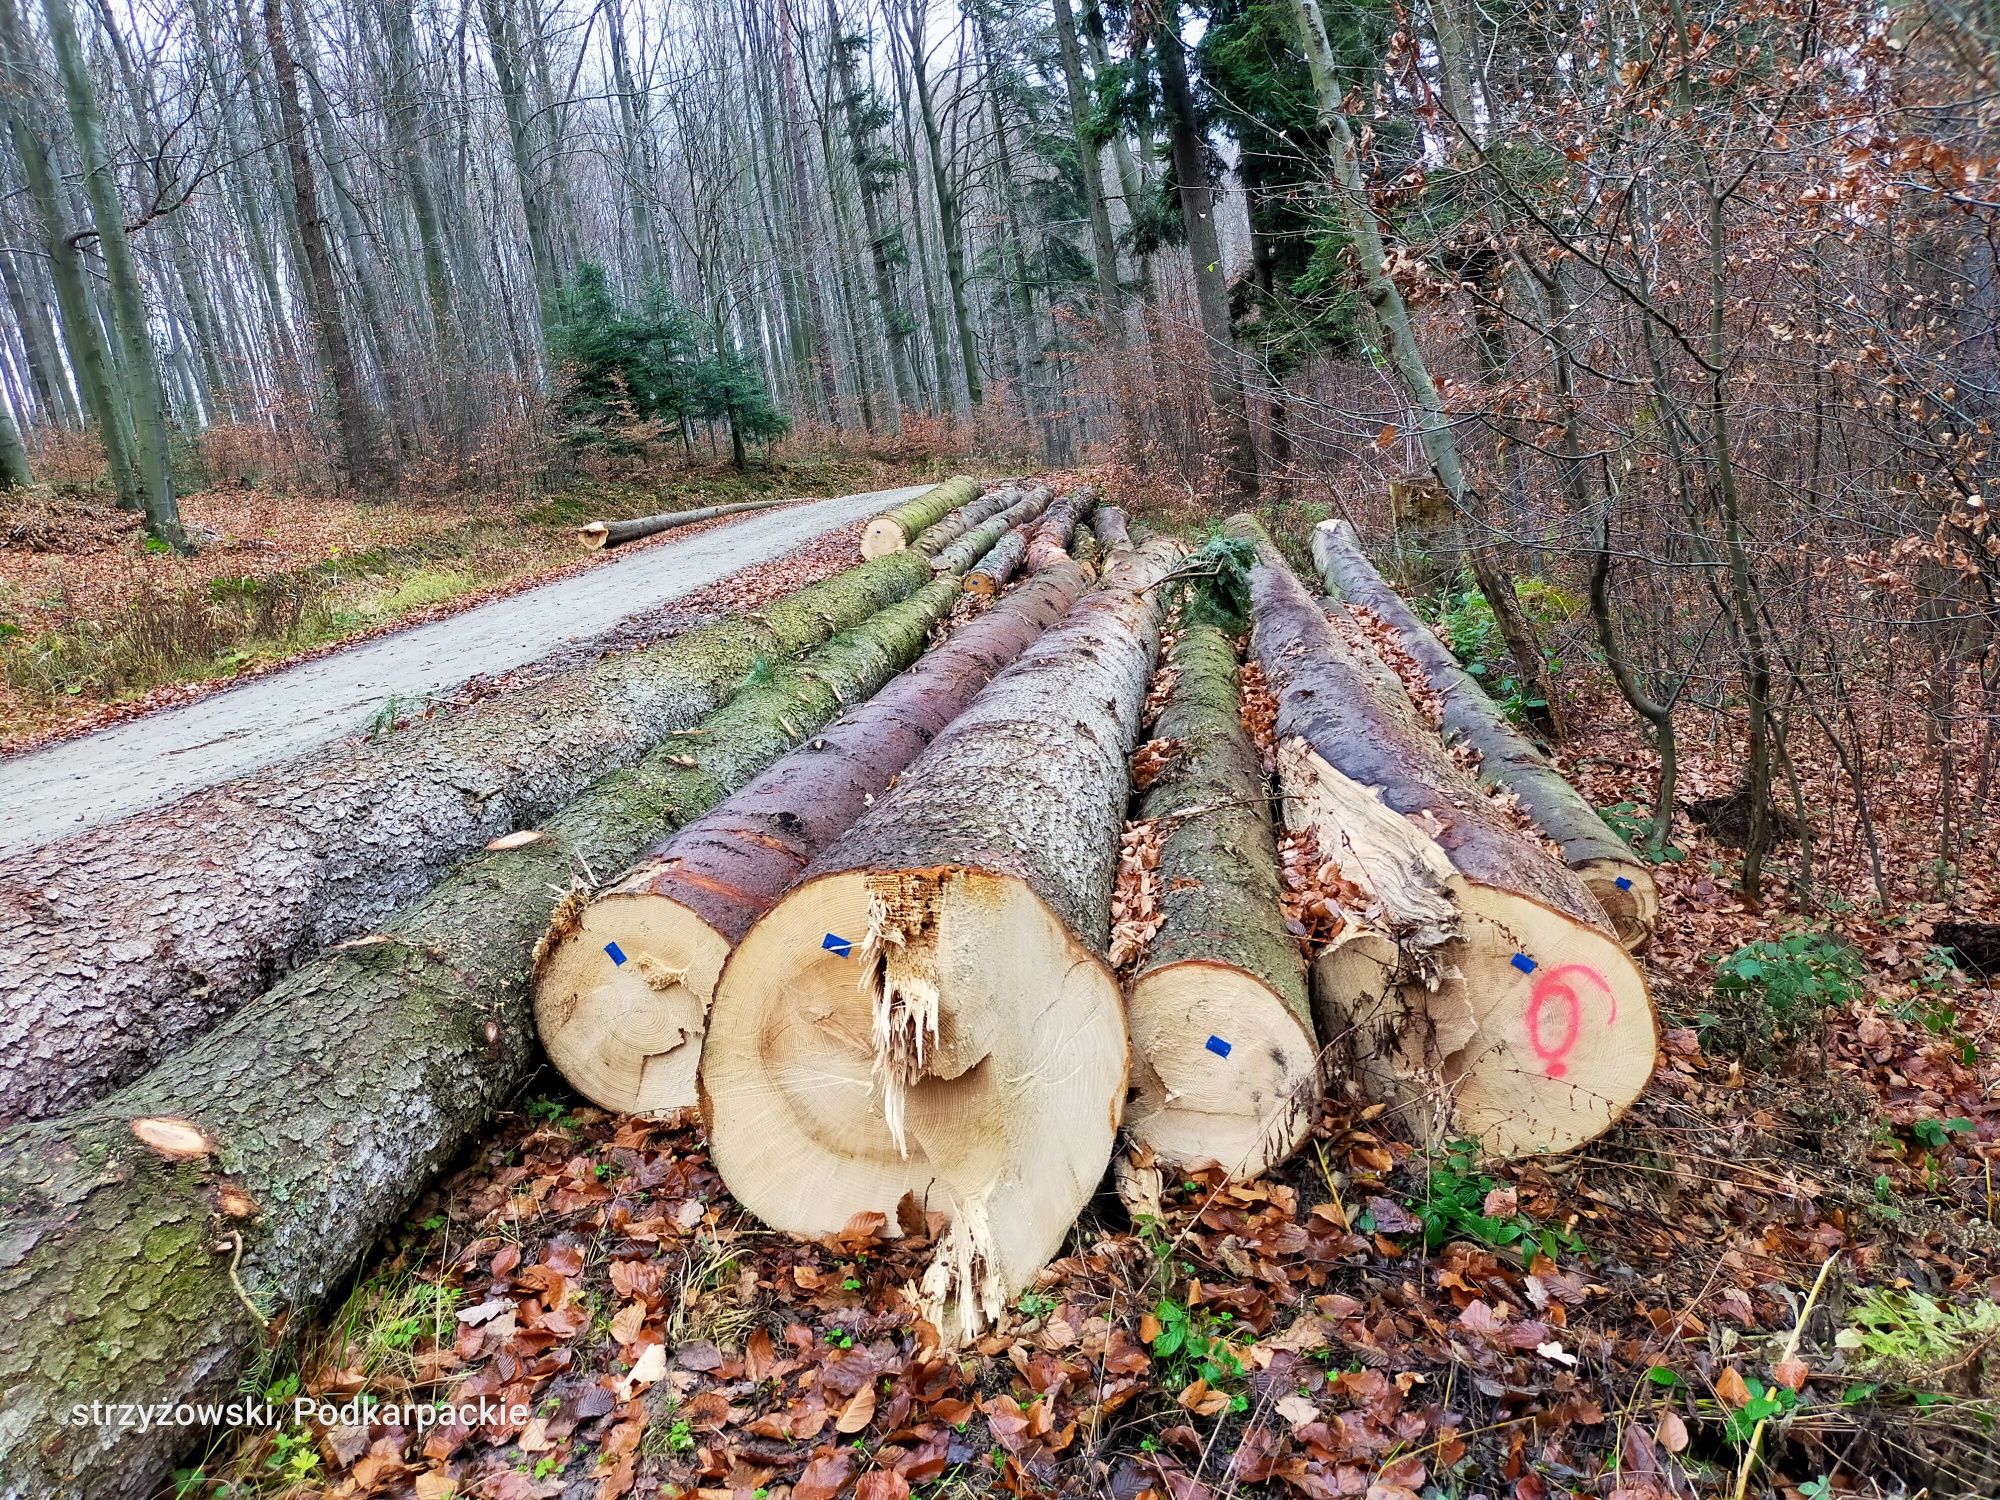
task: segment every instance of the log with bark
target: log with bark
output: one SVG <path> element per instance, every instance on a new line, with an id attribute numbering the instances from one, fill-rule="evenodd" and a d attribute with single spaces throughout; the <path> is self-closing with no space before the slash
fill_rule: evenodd
<path id="1" fill-rule="evenodd" d="M 983 522 L 938 552 L 932 563 L 933 569 L 964 573 L 982 558 L 1008 534 L 1017 529 L 1023 530 L 1049 507 L 1050 491 L 1045 487 L 1036 486 L 1026 490 L 1014 505 Z"/>
<path id="2" fill-rule="evenodd" d="M 687 727 L 726 700 L 758 662 L 784 660 L 910 593 L 933 576 L 927 559 L 913 552 L 861 565 L 744 615 L 687 631 L 654 647 L 601 660 L 467 710 L 317 753 L 1 862 L 0 866 L 0 1120 L 41 1117 L 88 1103 L 180 1048 L 310 954 L 356 933 L 411 900 L 489 839 L 547 815 L 609 769 L 631 762 L 668 732 Z"/>
<path id="3" fill-rule="evenodd" d="M 1647 1083 L 1657 1054 L 1657 1025 L 1643 976 L 1582 880 L 1512 825 L 1419 717 L 1388 668 L 1364 660 L 1338 634 L 1253 521 L 1238 517 L 1231 530 L 1259 541 L 1259 561 L 1252 570 L 1253 648 L 1278 704 L 1279 771 L 1287 826 L 1308 832 L 1367 902 L 1347 910 L 1344 934 L 1314 961 L 1313 984 L 1321 1038 L 1346 1047 L 1363 1088 L 1397 1108 L 1409 1129 L 1430 1142 L 1470 1136 L 1498 1155 L 1566 1150 L 1607 1130 Z"/>
<path id="4" fill-rule="evenodd" d="M 1108 554 L 1131 546 L 1126 517 L 1119 507 L 1111 505 L 1099 505 L 1092 515 L 1091 526 L 1097 540 Z"/>
<path id="5" fill-rule="evenodd" d="M 538 828 L 504 837 L 383 928 L 315 959 L 189 1048 L 115 1095 L 67 1117 L 0 1130 L 0 1469 L 6 1493 L 139 1500 L 156 1492 L 199 1429 L 69 1423 L 75 1401 L 170 1403 L 227 1400 L 258 1357 L 332 1293 L 431 1180 L 473 1142 L 537 1064 L 528 982 L 532 957 L 558 910 L 579 911 L 587 872 L 625 867 L 667 827 L 702 814 L 914 660 L 961 590 L 949 577 L 934 581 L 794 662 L 759 673 L 719 712 L 601 780 Z"/>
<path id="6" fill-rule="evenodd" d="M 821 850 L 847 829 L 984 686 L 1073 604 L 1088 582 L 1081 569 L 1065 560 L 960 628 L 915 667 L 706 816 L 681 828 L 590 904 L 578 922 L 548 947 L 537 974 L 536 1018 L 544 1049 L 568 1081 L 589 1099 L 622 1113 L 669 1114 L 696 1104 L 695 1073 L 717 977 L 730 950 Z"/>
<path id="7" fill-rule="evenodd" d="M 940 521 L 924 530 L 911 544 L 914 549 L 933 556 L 980 524 L 1020 501 L 1026 492 L 1022 486 L 1010 483 L 992 487 L 970 502 L 950 512 Z"/>
<path id="8" fill-rule="evenodd" d="M 985 597 L 995 596 L 1003 589 L 1021 567 L 1027 553 L 1028 535 L 1025 530 L 1016 528 L 1000 538 L 980 563 L 966 574 L 966 589 L 968 593 Z"/>
<path id="9" fill-rule="evenodd" d="M 923 1288 L 945 1331 L 970 1332 L 1055 1254 L 1107 1165 L 1123 1105 L 1129 1051 L 1117 982 L 1104 961 L 1114 868 L 1141 708 L 1157 649 L 1155 585 L 1182 553 L 1165 539 L 1116 559 L 1102 584 L 985 689 L 871 811 L 817 858 L 798 884 L 746 934 L 722 971 L 699 1076 L 713 1159 L 738 1200 L 772 1226 L 803 1234 L 833 1233 L 858 1213 L 881 1212 L 891 1227 L 933 1209 L 951 1218 Z"/>
<path id="10" fill-rule="evenodd" d="M 1155 881 L 1163 920 L 1126 986 L 1134 1073 L 1127 1123 L 1133 1138 L 1179 1166 L 1218 1164 L 1236 1179 L 1252 1178 L 1289 1157 L 1311 1128 L 1319 1098 L 1318 1052 L 1303 955 L 1285 923 L 1276 837 L 1261 759 L 1241 720 L 1236 646 L 1228 636 L 1212 626 L 1189 625 L 1168 653 L 1175 681 L 1153 733 L 1166 758 L 1138 807 L 1162 832 Z"/>
<path id="11" fill-rule="evenodd" d="M 872 559 L 904 550 L 925 530 L 941 521 L 949 512 L 976 499 L 981 491 L 980 482 L 967 476 L 957 476 L 929 489 L 922 494 L 871 519 L 864 529 L 861 545 L 863 558 Z"/>
<path id="12" fill-rule="evenodd" d="M 1481 780 L 1512 795 L 1528 818 L 1561 849 L 1564 861 L 1580 877 L 1611 918 L 1622 943 L 1635 950 L 1649 938 L 1658 912 L 1658 890 L 1647 866 L 1499 708 L 1474 678 L 1369 562 L 1347 521 L 1322 521 L 1312 535 L 1312 555 L 1330 592 L 1350 606 L 1366 610 L 1390 630 L 1437 697 L 1445 738 L 1460 741 L 1478 755 Z"/>
<path id="13" fill-rule="evenodd" d="M 626 520 L 594 521 L 578 528 L 578 534 L 588 548 L 597 550 L 614 547 L 655 534 L 713 519 L 795 503 L 793 497 L 786 497 L 723 504 Z"/>
<path id="14" fill-rule="evenodd" d="M 1071 539 L 1079 523 L 1097 505 L 1095 491 L 1086 486 L 1075 489 L 1056 500 L 1030 534 L 1027 543 L 1025 563 L 1030 573 L 1038 572 L 1059 557 L 1066 557 Z"/>

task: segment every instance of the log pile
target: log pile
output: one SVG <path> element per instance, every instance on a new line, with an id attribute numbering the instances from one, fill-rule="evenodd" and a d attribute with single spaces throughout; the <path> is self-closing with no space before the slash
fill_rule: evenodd
<path id="1" fill-rule="evenodd" d="M 991 550 L 1014 534 L 1025 530 L 1048 506 L 1051 492 L 1044 486 L 1032 486 L 1020 492 L 1017 500 L 1006 509 L 980 523 L 937 552 L 932 562 L 933 568 L 942 571 L 965 572 L 986 557 Z"/>
<path id="2" fill-rule="evenodd" d="M 1059 557 L 1066 556 L 1079 523 L 1097 504 L 1095 491 L 1086 486 L 1071 491 L 1057 500 L 1028 537 L 1024 561 L 1030 573 L 1039 572 Z"/>
<path id="3" fill-rule="evenodd" d="M 334 1292 L 374 1241 L 515 1092 L 537 1061 L 527 987 L 533 954 L 555 920 L 582 908 L 576 884 L 589 871 L 623 869 L 667 828 L 699 816 L 916 659 L 961 590 L 946 576 L 834 637 L 800 662 L 769 665 L 720 711 L 603 779 L 541 826 L 501 838 L 393 921 L 310 962 L 185 1051 L 88 1109 L 0 1133 L 0 1472 L 22 1494 L 153 1495 L 194 1430 L 71 1425 L 64 1418 L 81 1393 L 105 1402 L 221 1401 L 282 1326 Z"/>
<path id="4" fill-rule="evenodd" d="M 1611 918 L 1621 940 L 1630 948 L 1640 947 L 1650 935 L 1658 910 L 1658 895 L 1650 870 L 1503 712 L 1367 560 L 1348 522 L 1328 519 L 1312 535 L 1312 555 L 1330 592 L 1358 611 L 1366 611 L 1389 630 L 1439 702 L 1442 734 L 1476 754 L 1480 780 L 1513 796 L 1529 819 L 1560 848 L 1564 862 L 1580 877 Z"/>
<path id="5" fill-rule="evenodd" d="M 625 520 L 590 522 L 578 529 L 578 535 L 587 547 L 593 550 L 613 548 L 635 540 L 713 519 L 772 508 L 795 502 L 789 497 L 722 504 Z"/>
<path id="6" fill-rule="evenodd" d="M 822 849 L 843 833 L 988 682 L 1073 604 L 1086 583 L 1079 567 L 1052 568 L 959 630 L 901 677 L 709 814 L 660 842 L 630 873 L 594 899 L 578 921 L 549 943 L 537 968 L 536 1020 L 545 1051 L 577 1090 L 604 1107 L 629 1113 L 668 1114 L 696 1104 L 695 1074 L 716 982 L 729 951 Z"/>
<path id="7" fill-rule="evenodd" d="M 1607 1129 L 1646 1085 L 1656 1057 L 1656 1022 L 1642 973 L 1619 942 L 1603 909 L 1576 875 L 1515 828 L 1418 715 L 1392 671 L 1348 644 L 1278 555 L 1255 521 L 1237 517 L 1231 530 L 1257 542 L 1259 559 L 1251 574 L 1254 653 L 1277 700 L 1278 757 L 1286 824 L 1309 833 L 1367 900 L 1347 912 L 1347 929 L 1313 964 L 1313 985 L 1321 1037 L 1340 1041 L 1365 1092 L 1394 1106 L 1408 1128 L 1431 1142 L 1469 1136 L 1500 1155 L 1565 1150 Z"/>
<path id="8" fill-rule="evenodd" d="M 973 502 L 980 494 L 981 484 L 968 476 L 957 476 L 934 487 L 920 495 L 873 518 L 864 529 L 861 545 L 863 559 L 873 559 L 899 552 L 909 547 L 921 533 L 942 520 L 952 511 Z"/>
<path id="9" fill-rule="evenodd" d="M 1128 1057 L 1119 986 L 1104 960 L 1115 852 L 1128 796 L 1128 765 L 1155 656 L 1159 610 L 1152 587 L 1178 561 L 1180 547 L 1164 540 L 1115 559 L 1101 584 L 981 693 L 869 813 L 827 848 L 731 954 L 718 985 L 699 1079 L 713 1157 L 738 1199 L 773 1226 L 804 1234 L 834 1233 L 858 1213 L 882 1213 L 892 1225 L 937 1210 L 951 1219 L 924 1288 L 939 1316 L 953 1304 L 960 1333 L 974 1329 L 1053 1255 L 1107 1166 L 1123 1104 Z"/>
<path id="10" fill-rule="evenodd" d="M 341 745 L 1 862 L 0 866 L 0 1121 L 41 1117 L 87 1104 L 178 1050 L 313 953 L 352 936 L 417 897 L 488 840 L 551 814 L 600 776 L 717 709 L 760 662 L 783 662 L 918 589 L 933 576 L 928 559 L 912 551 L 857 567 L 751 613 L 687 631 L 657 645 L 545 679 L 532 693 L 508 695 L 362 742 Z"/>
<path id="11" fill-rule="evenodd" d="M 981 523 L 1008 509 L 1025 497 L 1026 488 L 1013 482 L 989 488 L 977 498 L 957 508 L 919 534 L 911 544 L 914 549 L 932 557 Z"/>

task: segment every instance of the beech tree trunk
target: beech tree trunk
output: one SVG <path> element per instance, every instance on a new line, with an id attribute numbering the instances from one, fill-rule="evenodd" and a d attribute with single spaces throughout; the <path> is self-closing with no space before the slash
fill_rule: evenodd
<path id="1" fill-rule="evenodd" d="M 968 504 L 979 496 L 981 488 L 979 482 L 968 477 L 959 476 L 938 485 L 918 496 L 872 519 L 863 531 L 862 557 L 871 559 L 904 550 L 926 529 L 936 524 L 955 508 Z"/>
<path id="2" fill-rule="evenodd" d="M 1182 554 L 1165 539 L 1117 559 L 1102 584 L 995 680 L 871 810 L 818 858 L 792 890 L 744 936 L 720 979 L 699 1078 L 712 1155 L 736 1197 L 773 1228 L 830 1234 L 858 1213 L 941 1209 L 953 1222 L 923 1285 L 938 1324 L 968 1336 L 1055 1253 L 1107 1166 L 1124 1099 L 1128 1054 L 1119 987 L 1102 958 L 1133 747 L 1158 642 L 1155 585 Z"/>
<path id="3" fill-rule="evenodd" d="M 1284 922 L 1276 838 L 1261 759 L 1241 721 L 1236 645 L 1212 626 L 1188 626 L 1168 654 L 1175 684 L 1155 727 L 1155 742 L 1172 746 L 1173 755 L 1141 800 L 1139 813 L 1164 831 L 1155 877 L 1163 921 L 1127 986 L 1134 1087 L 1127 1122 L 1134 1139 L 1177 1165 L 1218 1164 L 1237 1180 L 1254 1177 L 1287 1158 L 1311 1129 L 1320 1096 L 1318 1057 L 1303 954 Z"/>
<path id="4" fill-rule="evenodd" d="M 700 815 L 914 660 L 960 591 L 956 579 L 937 579 L 798 662 L 775 668 L 702 724 L 602 780 L 536 831 L 501 839 L 382 930 L 321 956 L 175 1058 L 102 1103 L 60 1119 L 0 1131 L 0 1468 L 11 1493 L 139 1500 L 155 1493 L 200 1428 L 70 1424 L 74 1401 L 171 1403 L 228 1399 L 256 1355 L 338 1288 L 374 1242 L 516 1091 L 537 1059 L 528 994 L 530 960 L 559 908 L 580 909 L 576 882 L 586 871 L 622 868 L 670 826 Z M 148 1145 L 146 1139 L 198 1143 L 185 1160 Z"/>
<path id="5" fill-rule="evenodd" d="M 1026 545 L 1026 564 L 1031 573 L 1038 572 L 1066 553 L 1079 522 L 1096 506 L 1096 493 L 1086 485 L 1064 495 L 1054 503 L 1028 538 Z"/>
<path id="6" fill-rule="evenodd" d="M 927 560 L 916 552 L 859 566 L 750 614 L 694 629 L 650 649 L 608 658 L 469 711 L 317 754 L 0 862 L 0 945 L 10 957 L 0 981 L 0 1119 L 35 1118 L 83 1106 L 179 1049 L 312 952 L 349 937 L 417 896 L 488 839 L 548 814 L 605 771 L 632 761 L 667 732 L 685 728 L 726 700 L 758 662 L 785 660 L 911 593 L 932 576 Z"/>
<path id="7" fill-rule="evenodd" d="M 1658 912 L 1657 890 L 1649 869 L 1500 709 L 1432 631 L 1421 622 L 1367 560 L 1348 522 L 1322 521 L 1312 534 L 1312 554 L 1329 590 L 1355 608 L 1367 609 L 1392 632 L 1438 698 L 1445 737 L 1463 742 L 1479 755 L 1481 781 L 1512 794 L 1528 817 L 1561 849 L 1564 862 L 1575 871 L 1611 918 L 1622 943 L 1635 950 L 1647 941 Z"/>
<path id="8" fill-rule="evenodd" d="M 1607 1130 L 1651 1078 L 1658 1032 L 1644 978 L 1587 888 L 1572 872 L 1514 829 L 1418 716 L 1390 671 L 1350 650 L 1253 520 L 1238 516 L 1230 529 L 1259 541 L 1260 561 L 1252 571 L 1253 650 L 1278 701 L 1279 766 L 1286 823 L 1315 835 L 1321 855 L 1338 860 L 1343 877 L 1369 896 L 1369 910 L 1347 912 L 1348 928 L 1314 963 L 1313 984 L 1321 1036 L 1346 1040 L 1363 1087 L 1398 1110 L 1407 1127 L 1429 1142 L 1472 1136 L 1497 1155 L 1564 1150 Z"/>
<path id="9" fill-rule="evenodd" d="M 730 503 L 619 521 L 595 521 L 578 528 L 578 533 L 587 547 L 597 551 L 677 528 L 731 515 L 767 509 L 794 503 L 792 497 Z"/>
<path id="10" fill-rule="evenodd" d="M 548 948 L 537 974 L 536 1018 L 545 1050 L 570 1083 L 596 1103 L 621 1112 L 667 1114 L 696 1104 L 696 1069 L 717 978 L 729 951 L 820 851 L 846 830 L 984 686 L 1072 605 L 1088 581 L 1079 568 L 1051 570 L 959 629 L 901 677 L 709 814 L 657 845 L 635 869 L 592 901 L 577 925 Z"/>
<path id="11" fill-rule="evenodd" d="M 975 595 L 989 597 L 997 595 L 1006 585 L 1020 568 L 1027 554 L 1028 536 L 1024 530 L 1016 528 L 1000 539 L 978 566 L 970 570 L 965 578 L 967 591 Z"/>

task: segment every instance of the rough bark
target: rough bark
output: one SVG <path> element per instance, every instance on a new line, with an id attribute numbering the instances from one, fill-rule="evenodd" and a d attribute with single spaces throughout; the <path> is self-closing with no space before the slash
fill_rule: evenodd
<path id="1" fill-rule="evenodd" d="M 713 1158 L 738 1199 L 772 1226 L 800 1233 L 834 1232 L 858 1212 L 882 1212 L 893 1226 L 904 1201 L 950 1213 L 953 1224 L 924 1283 L 935 1317 L 957 1303 L 956 1332 L 972 1331 L 1055 1253 L 1107 1165 L 1124 1098 L 1128 1052 L 1117 984 L 1100 956 L 1109 933 L 1111 887 L 1141 706 L 1157 650 L 1158 608 L 1152 588 L 1182 553 L 1168 540 L 1119 557 L 1103 582 L 984 691 L 862 820 L 826 850 L 778 905 L 751 928 L 723 970 L 700 1074 Z"/>
<path id="2" fill-rule="evenodd" d="M 990 518 L 939 552 L 931 566 L 942 571 L 963 572 L 978 562 L 1011 531 L 1024 528 L 1042 514 L 1049 504 L 1050 491 L 1038 486 L 1026 492 L 1018 502 L 999 514 Z"/>
<path id="3" fill-rule="evenodd" d="M 665 1114 L 696 1104 L 695 1072 L 716 980 L 729 951 L 823 849 L 846 830 L 984 686 L 1073 604 L 1088 580 L 1074 565 L 1049 572 L 966 624 L 898 679 L 713 811 L 656 846 L 635 869 L 592 901 L 576 928 L 552 946 L 537 976 L 536 1016 L 545 1050 L 572 1085 L 601 1106 L 626 1112 Z"/>
<path id="4" fill-rule="evenodd" d="M 1644 979 L 1584 884 L 1533 841 L 1516 831 L 1418 716 L 1389 669 L 1350 650 L 1253 521 L 1238 517 L 1231 529 L 1259 541 L 1260 561 L 1252 571 L 1253 649 L 1278 703 L 1279 767 L 1287 826 L 1313 833 L 1322 855 L 1339 861 L 1343 877 L 1370 898 L 1366 910 L 1348 911 L 1349 929 L 1315 961 L 1313 983 L 1321 1036 L 1347 1041 L 1362 1084 L 1401 1113 L 1407 1128 L 1432 1141 L 1471 1136 L 1501 1155 L 1566 1149 L 1607 1130 L 1651 1077 L 1657 1030 Z"/>
<path id="5" fill-rule="evenodd" d="M 1352 606 L 1365 608 L 1393 632 L 1439 700 L 1445 737 L 1461 741 L 1478 754 L 1480 780 L 1511 794 L 1539 829 L 1561 848 L 1564 862 L 1577 873 L 1612 920 L 1622 942 L 1635 950 L 1649 938 L 1658 909 L 1657 892 L 1649 869 L 1521 731 L 1517 729 L 1441 641 L 1414 614 L 1365 557 L 1348 522 L 1324 521 L 1313 532 L 1311 552 L 1329 590 Z"/>
<path id="6" fill-rule="evenodd" d="M 1116 552 L 1132 545 L 1124 512 L 1119 507 L 1111 505 L 1100 505 L 1091 516 L 1092 529 L 1098 541 L 1106 552 Z"/>
<path id="7" fill-rule="evenodd" d="M 910 545 L 932 557 L 983 522 L 1006 510 L 1024 498 L 1027 491 L 1018 484 L 1006 483 L 988 490 L 978 498 L 950 512 L 941 520 L 922 531 Z"/>
<path id="8" fill-rule="evenodd" d="M 790 497 L 730 503 L 619 521 L 596 521 L 579 528 L 578 533 L 586 546 L 594 550 L 608 548 L 684 526 L 731 515 L 773 508 L 794 502 Z"/>
<path id="9" fill-rule="evenodd" d="M 1174 752 L 1140 802 L 1139 815 L 1163 830 L 1155 878 L 1163 921 L 1126 988 L 1135 1073 L 1127 1124 L 1134 1138 L 1177 1165 L 1217 1164 L 1238 1179 L 1256 1176 L 1290 1156 L 1311 1128 L 1319 1098 L 1318 1055 L 1303 957 L 1284 920 L 1276 838 L 1261 759 L 1241 721 L 1235 644 L 1214 626 L 1189 626 L 1174 643 L 1169 658 L 1176 680 L 1153 733 Z"/>
<path id="10" fill-rule="evenodd" d="M 749 615 L 692 630 L 656 647 L 601 661 L 466 712 L 327 751 L 0 862 L 0 944 L 10 956 L 0 987 L 0 1119 L 34 1118 L 87 1104 L 188 1042 L 309 954 L 348 937 L 415 897 L 486 840 L 549 813 L 605 771 L 636 759 L 651 743 L 715 710 L 761 660 L 784 660 L 910 593 L 932 575 L 926 559 L 915 553 L 859 566 Z"/>
<path id="11" fill-rule="evenodd" d="M 0 1468 L 13 1495 L 87 1494 L 98 1500 L 150 1496 L 198 1428 L 133 1429 L 64 1423 L 73 1401 L 200 1401 L 226 1398 L 267 1337 L 232 1285 L 232 1270 L 275 1334 L 334 1291 L 374 1241 L 517 1088 L 536 1060 L 527 985 L 533 952 L 581 875 L 626 864 L 667 827 L 700 815 L 912 661 L 959 592 L 956 579 L 941 579 L 749 687 L 701 726 L 599 782 L 528 839 L 502 839 L 381 931 L 320 957 L 178 1057 L 88 1111 L 0 1133 Z M 161 1116 L 190 1123 L 213 1147 L 197 1160 L 170 1161 L 135 1136 L 134 1122 Z"/>
<path id="12" fill-rule="evenodd" d="M 864 530 L 862 541 L 862 556 L 870 559 L 906 549 L 927 528 L 938 523 L 951 511 L 976 499 L 981 489 L 979 481 L 959 475 L 872 519 Z"/>
<path id="13" fill-rule="evenodd" d="M 1029 573 L 1038 572 L 1065 556 L 1077 526 L 1097 504 L 1095 491 L 1086 486 L 1076 489 L 1056 500 L 1030 535 L 1027 542 L 1025 560 Z"/>
<path id="14" fill-rule="evenodd" d="M 1029 537 L 1024 530 L 1016 529 L 1001 538 L 976 568 L 969 570 L 966 576 L 966 589 L 971 594 L 988 597 L 996 595 L 1002 590 L 1020 568 L 1026 556 Z"/>

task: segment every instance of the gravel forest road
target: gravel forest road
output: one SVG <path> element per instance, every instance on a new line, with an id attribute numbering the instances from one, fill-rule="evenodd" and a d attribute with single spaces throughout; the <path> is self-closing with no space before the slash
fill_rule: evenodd
<path id="1" fill-rule="evenodd" d="M 504 672 L 535 662 L 566 643 L 600 635 L 632 616 L 660 607 L 741 569 L 771 560 L 813 539 L 921 493 L 924 485 L 805 502 L 763 513 L 678 541 L 671 538 L 551 583 L 301 663 L 197 700 L 0 761 L 0 855 L 40 846 L 65 835 L 154 807 L 362 730 L 393 700 L 421 700 L 479 676 Z"/>

